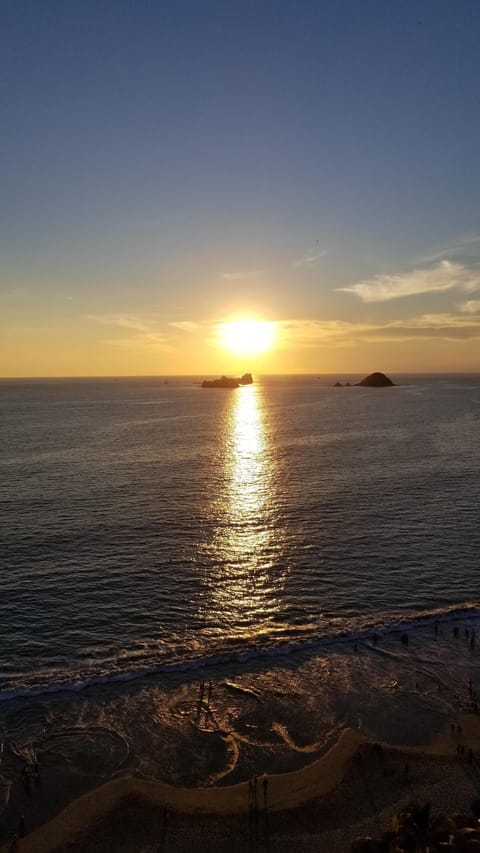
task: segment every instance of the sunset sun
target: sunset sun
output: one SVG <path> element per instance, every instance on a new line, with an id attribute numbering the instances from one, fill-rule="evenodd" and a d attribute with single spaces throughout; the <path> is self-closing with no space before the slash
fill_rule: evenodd
<path id="1" fill-rule="evenodd" d="M 256 353 L 263 352 L 271 348 L 273 344 L 275 335 L 274 324 L 270 322 L 251 319 L 243 319 L 222 324 L 219 328 L 220 339 L 222 344 L 231 351 L 237 353 Z"/>

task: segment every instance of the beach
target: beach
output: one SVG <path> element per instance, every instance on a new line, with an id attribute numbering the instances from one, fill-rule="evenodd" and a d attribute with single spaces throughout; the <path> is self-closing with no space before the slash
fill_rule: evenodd
<path id="1" fill-rule="evenodd" d="M 21 840 L 19 849 L 24 853 L 73 853 L 113 850 L 123 853 L 160 850 L 171 851 L 240 851 L 270 849 L 281 852 L 293 849 L 310 853 L 317 850 L 328 850 L 332 853 L 347 853 L 356 836 L 378 835 L 390 828 L 393 815 L 412 800 L 419 802 L 432 801 L 432 813 L 467 812 L 480 787 L 480 719 L 474 714 L 463 716 L 434 743 L 423 748 L 402 748 L 372 742 L 351 730 L 345 730 L 335 745 L 319 760 L 298 771 L 261 777 L 257 781 L 257 808 L 254 804 L 253 781 L 229 787 L 182 789 L 130 776 L 119 777 L 74 801 L 54 819 Z M 465 755 L 459 755 L 457 747 L 464 745 Z M 9 845 L 2 847 L 2 853 L 7 853 Z"/>

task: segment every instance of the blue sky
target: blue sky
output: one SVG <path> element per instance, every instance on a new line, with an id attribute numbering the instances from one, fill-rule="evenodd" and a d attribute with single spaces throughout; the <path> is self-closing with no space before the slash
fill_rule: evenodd
<path id="1" fill-rule="evenodd" d="M 215 370 L 220 355 L 213 344 L 216 322 L 248 312 L 279 324 L 279 344 L 258 367 L 271 370 L 374 369 L 480 369 L 480 272 L 479 173 L 480 5 L 476 0 L 369 0 L 342 2 L 181 2 L 89 2 L 3 2 L 1 11 L 0 48 L 2 129 L 0 156 L 0 374 L 158 373 Z"/>

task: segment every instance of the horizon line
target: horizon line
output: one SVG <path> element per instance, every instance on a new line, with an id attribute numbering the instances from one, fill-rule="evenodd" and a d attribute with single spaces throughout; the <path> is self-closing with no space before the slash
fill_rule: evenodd
<path id="1" fill-rule="evenodd" d="M 63 380 L 123 379 L 146 379 L 195 378 L 218 376 L 218 373 L 156 373 L 154 374 L 105 374 L 75 375 L 44 375 L 40 376 L 22 375 L 0 376 L 0 382 L 7 381 L 30 380 L 28 381 Z M 351 372 L 347 371 L 327 372 L 314 371 L 302 372 L 252 373 L 260 377 L 295 376 L 323 376 L 327 377 L 336 376 L 358 376 L 369 375 L 372 371 Z M 418 371 L 398 370 L 386 371 L 394 375 L 423 376 L 441 375 L 446 376 L 480 376 L 480 368 L 477 370 L 452 371 L 444 370 Z"/>

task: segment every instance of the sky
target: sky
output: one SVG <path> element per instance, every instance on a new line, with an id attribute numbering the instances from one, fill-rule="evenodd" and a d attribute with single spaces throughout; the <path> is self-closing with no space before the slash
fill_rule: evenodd
<path id="1" fill-rule="evenodd" d="M 480 3 L 476 0 L 98 0 L 2 0 L 0 20 L 0 376 L 170 375 L 235 372 L 302 373 L 480 371 Z M 239 318 L 255 318 L 272 324 L 273 343 L 261 352 L 237 352 L 225 346 L 222 328 Z"/>

